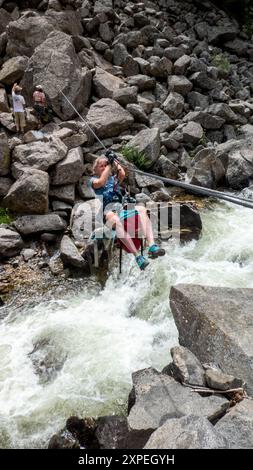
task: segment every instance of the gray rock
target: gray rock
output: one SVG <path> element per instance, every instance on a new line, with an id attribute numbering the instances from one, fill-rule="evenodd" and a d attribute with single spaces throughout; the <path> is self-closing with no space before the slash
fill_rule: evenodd
<path id="1" fill-rule="evenodd" d="M 16 219 L 13 223 L 14 226 L 19 233 L 24 236 L 35 235 L 39 233 L 48 232 L 61 232 L 65 230 L 67 225 L 66 222 L 61 219 L 62 218 L 55 214 L 49 214 L 45 215 L 29 215 L 20 217 Z"/>
<path id="2" fill-rule="evenodd" d="M 23 249 L 21 253 L 23 257 L 26 262 L 33 258 L 36 254 L 37 253 L 36 250 L 29 248 L 25 249 Z"/>
<path id="3" fill-rule="evenodd" d="M 176 126 L 175 122 L 163 111 L 159 108 L 153 108 L 153 110 L 149 117 L 150 127 L 158 128 L 161 132 L 173 130 Z"/>
<path id="4" fill-rule="evenodd" d="M 185 54 L 179 58 L 174 64 L 174 74 L 177 75 L 184 75 L 187 69 L 187 68 L 191 62 L 191 57 Z"/>
<path id="5" fill-rule="evenodd" d="M 130 127 L 134 120 L 131 114 L 121 107 L 117 102 L 109 98 L 105 98 L 100 100 L 91 106 L 88 113 L 86 117 L 89 123 L 93 128 L 99 137 L 103 138 L 108 137 L 115 136 L 126 130 Z"/>
<path id="6" fill-rule="evenodd" d="M 113 97 L 112 95 L 113 100 L 117 101 L 121 106 L 125 106 L 130 103 L 136 103 L 137 101 L 137 94 L 138 88 L 134 86 L 130 87 L 120 88 L 119 89 L 113 90 Z"/>
<path id="7" fill-rule="evenodd" d="M 180 116 L 184 108 L 184 97 L 179 94 L 175 92 L 171 92 L 166 99 L 162 104 L 162 109 L 172 118 L 176 118 Z"/>
<path id="8" fill-rule="evenodd" d="M 158 173 L 160 175 L 168 178 L 177 179 L 179 175 L 179 170 L 177 165 L 176 165 L 171 161 L 169 156 L 161 155 L 158 159 L 155 166 L 155 169 Z"/>
<path id="9" fill-rule="evenodd" d="M 105 71 L 98 67 L 96 67 L 95 76 L 94 74 L 93 80 L 93 84 L 96 95 L 100 98 L 112 98 L 115 90 L 122 88 L 126 85 L 125 84 L 123 80 Z"/>
<path id="10" fill-rule="evenodd" d="M 171 308 L 179 333 L 179 342 L 194 353 L 202 363 L 212 363 L 217 364 L 227 373 L 243 379 L 247 384 L 247 389 L 250 394 L 253 390 L 252 366 L 251 315 L 251 309 L 253 294 L 253 289 L 236 289 L 182 284 L 171 288 L 170 298 Z"/>
<path id="11" fill-rule="evenodd" d="M 90 176 L 82 176 L 78 184 L 78 191 L 82 199 L 93 199 L 95 196 L 95 194 L 93 190 L 89 185 L 88 183 L 90 178 Z"/>
<path id="12" fill-rule="evenodd" d="M 182 131 L 183 135 L 183 142 L 197 144 L 203 136 L 203 130 L 202 126 L 198 123 L 197 122 L 189 121 L 186 126 L 184 126 Z"/>
<path id="13" fill-rule="evenodd" d="M 51 257 L 49 261 L 49 267 L 53 275 L 59 275 L 63 274 L 64 270 L 64 267 L 63 262 L 58 254 L 57 252 L 57 254 Z"/>
<path id="14" fill-rule="evenodd" d="M 205 72 L 199 71 L 201 72 L 195 72 L 192 76 L 191 74 L 190 79 L 192 83 L 195 87 L 198 87 L 204 90 L 210 90 L 214 89 L 217 85 L 217 81 L 210 78 L 208 76 Z"/>
<path id="15" fill-rule="evenodd" d="M 16 56 L 18 57 L 13 57 L 8 60 L 4 63 L 0 72 L 0 81 L 5 84 L 8 85 L 12 85 L 16 82 L 20 80 L 23 76 L 28 63 L 28 58 L 23 56 Z"/>
<path id="16" fill-rule="evenodd" d="M 53 187 L 55 186 L 50 186 L 49 195 L 50 196 L 70 204 L 73 204 L 75 200 L 75 186 L 74 184 L 71 184 L 67 185 L 59 186 Z"/>
<path id="17" fill-rule="evenodd" d="M 138 74 L 139 72 L 139 66 L 135 59 L 133 59 L 131 55 L 128 55 L 128 56 L 122 66 L 123 74 L 123 75 L 127 77 L 130 76 L 134 76 Z"/>
<path id="18" fill-rule="evenodd" d="M 16 163 L 20 164 L 24 167 L 31 167 L 40 170 L 45 171 L 53 165 L 60 161 L 66 156 L 67 152 L 67 148 L 63 142 L 59 139 L 53 137 L 47 142 L 36 141 L 31 143 L 16 146 L 13 152 L 13 156 L 12 161 L 13 161 L 12 170 L 15 177 L 17 177 L 18 173 L 16 170 L 17 166 Z"/>
<path id="19" fill-rule="evenodd" d="M 175 91 L 173 92 L 178 93 L 184 96 L 188 94 L 192 89 L 193 85 L 192 84 L 186 77 L 177 75 L 173 75 L 168 77 L 168 86 L 170 91 Z"/>
<path id="20" fill-rule="evenodd" d="M 210 114 L 218 116 L 222 118 L 227 122 L 231 122 L 234 123 L 238 122 L 238 118 L 237 116 L 232 110 L 229 105 L 228 105 L 224 103 L 217 103 L 210 105 L 205 111 Z"/>
<path id="21" fill-rule="evenodd" d="M 182 383 L 186 383 L 194 385 L 205 386 L 205 372 L 200 362 L 194 354 L 189 350 L 181 346 L 178 346 L 171 348 L 171 355 L 174 362 L 168 366 L 169 368 L 167 373 L 173 377 L 176 380 Z M 165 369 L 163 372 L 165 373 Z"/>
<path id="22" fill-rule="evenodd" d="M 27 132 L 26 132 L 23 139 L 25 143 L 37 142 L 38 141 L 43 141 L 45 142 L 49 140 L 48 137 L 41 131 L 31 130 Z M 58 136 L 54 134 L 56 138 Z"/>
<path id="23" fill-rule="evenodd" d="M 212 421 L 229 407 L 229 402 L 224 398 L 212 396 L 204 398 L 197 394 L 193 394 L 190 389 L 181 385 L 172 378 L 166 375 L 159 373 L 155 370 L 151 368 L 135 372 L 133 375 L 133 383 L 135 398 L 135 402 L 130 411 L 128 418 L 128 424 L 131 430 L 158 429 L 166 419 L 179 418 L 185 415 L 189 415 L 193 414 L 200 417 L 205 417 Z"/>
<path id="24" fill-rule="evenodd" d="M 63 139 L 64 144 L 67 146 L 68 150 L 74 149 L 77 147 L 81 146 L 87 142 L 88 142 L 88 139 L 87 134 L 84 133 L 80 131 L 81 132 L 72 135 Z"/>
<path id="25" fill-rule="evenodd" d="M 169 75 L 171 74 L 173 65 L 171 61 L 167 58 L 165 57 L 159 58 L 161 57 L 151 56 L 149 60 L 150 65 L 149 74 L 155 77 L 160 78 L 165 78 Z"/>
<path id="26" fill-rule="evenodd" d="M 135 174 L 135 178 L 137 185 L 141 188 L 148 188 L 152 191 L 153 190 L 155 190 L 164 186 L 163 182 L 160 181 L 153 177 L 149 176 L 143 175 L 137 173 Z"/>
<path id="27" fill-rule="evenodd" d="M 12 17 L 4 8 L 0 8 L 0 34 L 1 34 L 5 31 L 8 24 L 12 21 Z M 1 7 L 3 2 L 0 2 L 0 7 Z"/>
<path id="28" fill-rule="evenodd" d="M 7 228 L 3 228 L 0 224 L 0 257 L 6 258 L 15 256 L 19 254 L 24 245 L 23 241 L 20 235 L 15 231 L 11 230 Z"/>
<path id="29" fill-rule="evenodd" d="M 10 178 L 4 177 L 0 177 L 0 198 L 6 196 L 6 195 L 8 192 L 13 183 L 13 182 Z"/>
<path id="30" fill-rule="evenodd" d="M 131 86 L 137 86 L 139 90 L 139 91 L 143 91 L 152 89 L 155 87 L 156 83 L 155 79 L 146 75 L 143 75 L 139 74 L 137 75 L 131 76 L 127 78 L 127 83 Z"/>
<path id="31" fill-rule="evenodd" d="M 36 169 L 26 169 L 21 177 L 13 184 L 5 197 L 4 196 L 3 202 L 4 206 L 17 213 L 40 214 L 45 214 L 48 210 L 48 200 L 49 178 L 47 173 Z"/>
<path id="32" fill-rule="evenodd" d="M 225 374 L 221 371 L 217 369 L 211 368 L 207 368 L 205 372 L 205 376 L 207 384 L 209 387 L 217 390 L 223 390 L 223 391 L 231 389 L 239 388 L 243 388 L 244 384 L 243 380 L 234 377 L 234 376 L 227 374 Z"/>
<path id="33" fill-rule="evenodd" d="M 145 446 L 144 449 L 224 449 L 228 447 L 228 442 L 223 436 L 206 418 L 197 416 L 192 414 L 178 419 L 169 419 L 152 434 Z"/>
<path id="34" fill-rule="evenodd" d="M 234 40 L 237 35 L 239 31 L 235 24 L 231 23 L 228 23 L 221 26 L 217 26 L 211 27 L 208 28 L 208 40 L 211 44 L 215 45 L 219 43 L 225 43 L 223 42 Z"/>
<path id="35" fill-rule="evenodd" d="M 208 107 L 209 103 L 209 97 L 195 91 L 191 91 L 187 96 L 187 100 L 193 110 L 197 107 L 203 110 Z"/>
<path id="36" fill-rule="evenodd" d="M 192 184 L 199 185 L 205 187 L 213 188 L 217 187 L 218 183 L 224 178 L 225 174 L 225 169 L 221 160 L 222 159 L 217 158 L 213 150 L 214 149 L 206 148 L 199 151 L 191 161 L 191 166 L 187 172 L 188 181 Z"/>
<path id="37" fill-rule="evenodd" d="M 9 113 L 10 111 L 9 105 L 8 102 L 7 94 L 4 88 L 0 88 L 0 112 L 5 112 Z"/>
<path id="38" fill-rule="evenodd" d="M 5 176 L 9 174 L 10 170 L 10 152 L 8 143 L 8 139 L 5 133 L 3 132 L 1 133 L 0 134 L 0 176 Z"/>
<path id="39" fill-rule="evenodd" d="M 0 113 L 0 123 L 6 128 L 10 131 L 12 132 L 16 132 L 16 128 L 13 117 L 11 113 L 1 112 Z"/>
<path id="40" fill-rule="evenodd" d="M 155 128 L 143 130 L 138 133 L 130 142 L 129 146 L 135 147 L 141 152 L 145 154 L 146 161 L 148 166 L 152 166 L 156 162 L 159 157 L 160 151 L 160 134 L 159 129 Z"/>
<path id="41" fill-rule="evenodd" d="M 64 235 L 61 241 L 60 250 L 60 255 L 62 260 L 65 265 L 70 265 L 79 268 L 85 268 L 86 264 L 83 258 L 80 254 L 77 248 L 71 239 L 66 235 Z"/>
<path id="42" fill-rule="evenodd" d="M 50 180 L 53 185 L 65 185 L 77 182 L 80 178 L 82 174 L 83 170 L 83 155 L 81 147 L 77 147 L 69 151 L 66 157 L 58 163 L 55 166 L 50 176 L 51 178 Z"/>
<path id="43" fill-rule="evenodd" d="M 224 45 L 224 48 L 233 54 L 235 54 L 241 57 L 241 56 L 245 56 L 247 55 L 248 47 L 248 43 L 238 38 L 235 38 L 234 40 L 226 42 Z"/>
<path id="44" fill-rule="evenodd" d="M 170 46 L 165 49 L 164 52 L 165 57 L 169 58 L 170 60 L 175 61 L 177 60 L 185 54 L 185 49 L 182 47 L 178 47 Z"/>
<path id="45" fill-rule="evenodd" d="M 8 26 L 7 31 L 8 44 L 7 42 L 7 53 L 10 57 L 17 56 L 26 56 L 30 57 L 33 53 L 34 49 L 42 44 L 45 40 L 50 32 L 52 32 L 54 29 L 53 25 L 48 22 L 46 18 L 36 15 L 26 16 L 25 15 L 21 17 L 16 21 L 12 21 Z"/>
<path id="46" fill-rule="evenodd" d="M 215 429 L 227 439 L 230 449 L 253 449 L 253 402 L 250 400 L 244 400 L 232 408 L 231 408 L 227 414 L 216 424 Z"/>
<path id="47" fill-rule="evenodd" d="M 121 43 L 116 43 L 113 50 L 113 63 L 118 66 L 122 66 L 125 62 L 129 55 L 127 49 L 125 45 Z"/>
<path id="48" fill-rule="evenodd" d="M 149 120 L 146 114 L 143 109 L 139 104 L 131 103 L 126 106 L 126 110 L 131 113 L 135 120 L 136 121 L 144 124 L 148 124 L 149 122 Z"/>
<path id="49" fill-rule="evenodd" d="M 222 118 L 218 116 L 211 115 L 211 114 L 204 111 L 193 111 L 184 116 L 183 121 L 185 122 L 194 121 L 199 123 L 205 129 L 209 129 L 213 130 L 220 129 L 223 125 L 225 123 L 225 119 Z"/>

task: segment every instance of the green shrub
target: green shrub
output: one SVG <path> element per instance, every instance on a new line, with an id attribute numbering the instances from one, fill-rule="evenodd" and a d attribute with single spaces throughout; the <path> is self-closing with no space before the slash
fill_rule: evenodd
<path id="1" fill-rule="evenodd" d="M 143 170 L 147 169 L 149 165 L 146 159 L 144 152 L 139 151 L 137 148 L 129 145 L 125 145 L 121 150 L 122 155 L 130 162 L 137 166 L 139 169 Z"/>
<path id="2" fill-rule="evenodd" d="M 8 209 L 2 208 L 0 206 L 0 225 L 3 224 L 7 224 L 11 223 L 13 219 L 12 218 L 8 211 Z"/>
<path id="3" fill-rule="evenodd" d="M 228 59 L 222 54 L 218 54 L 214 56 L 212 60 L 212 64 L 216 67 L 222 72 L 229 73 L 230 69 L 230 63 Z"/>

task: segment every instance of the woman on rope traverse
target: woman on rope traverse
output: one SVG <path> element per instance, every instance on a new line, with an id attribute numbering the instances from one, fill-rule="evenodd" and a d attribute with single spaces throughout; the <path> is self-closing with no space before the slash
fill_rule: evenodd
<path id="1" fill-rule="evenodd" d="M 136 235 L 131 236 L 125 229 L 124 222 L 128 217 L 137 216 L 137 222 L 140 226 L 142 236 L 146 238 L 149 244 L 148 255 L 152 259 L 165 255 L 165 250 L 155 244 L 151 223 L 144 206 L 135 206 L 134 210 L 125 210 L 121 204 L 122 200 L 121 192 L 119 184 L 123 182 L 125 178 L 125 171 L 116 159 L 116 155 L 110 149 L 102 156 L 97 158 L 93 166 L 94 175 L 90 180 L 90 184 L 97 197 L 102 198 L 104 215 L 106 220 L 106 225 L 111 229 L 116 228 L 117 237 L 122 243 L 126 251 L 133 254 L 140 269 L 143 270 L 148 266 L 149 262 L 144 256 L 138 254 L 138 250 L 134 242 Z M 112 175 L 115 169 L 117 175 Z"/>

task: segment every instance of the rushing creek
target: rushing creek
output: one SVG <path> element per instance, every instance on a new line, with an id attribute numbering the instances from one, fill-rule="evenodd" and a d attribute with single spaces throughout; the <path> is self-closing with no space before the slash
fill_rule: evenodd
<path id="1" fill-rule="evenodd" d="M 122 275 L 115 271 L 110 276 L 103 290 L 85 287 L 81 295 L 61 299 L 39 304 L 35 307 L 16 311 L 10 307 L 10 313 L 0 322 L 0 448 L 30 448 L 47 447 L 49 438 L 64 426 L 66 419 L 73 414 L 81 417 L 125 413 L 128 394 L 131 388 L 131 372 L 152 366 L 160 370 L 170 362 L 170 347 L 178 343 L 177 333 L 169 306 L 169 292 L 171 286 L 180 283 L 188 283 L 237 287 L 253 287 L 253 222 L 251 209 L 223 203 L 202 211 L 203 233 L 201 239 L 182 246 L 170 242 L 162 244 L 167 250 L 166 257 L 151 261 L 146 271 L 141 273 L 130 258 L 125 256 Z M 43 371 L 43 357 L 48 364 Z M 40 375 L 35 369 L 40 363 Z"/>

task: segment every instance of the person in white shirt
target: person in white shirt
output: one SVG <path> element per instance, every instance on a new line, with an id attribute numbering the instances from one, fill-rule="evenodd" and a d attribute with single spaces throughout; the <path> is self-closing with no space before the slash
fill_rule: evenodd
<path id="1" fill-rule="evenodd" d="M 13 86 L 12 90 L 13 110 L 15 118 L 16 131 L 18 132 L 21 131 L 21 133 L 24 133 L 24 129 L 26 124 L 25 119 L 25 102 L 24 98 L 21 94 L 22 88 L 15 83 Z"/>

